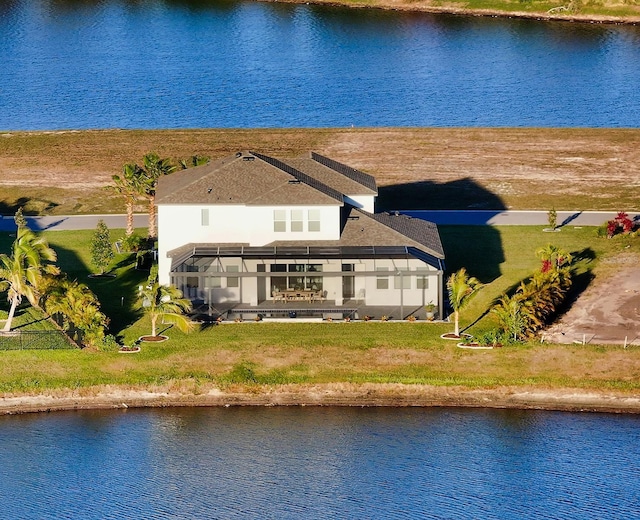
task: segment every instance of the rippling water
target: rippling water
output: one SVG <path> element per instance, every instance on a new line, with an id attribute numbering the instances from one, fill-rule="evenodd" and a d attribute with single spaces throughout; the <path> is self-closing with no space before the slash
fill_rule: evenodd
<path id="1" fill-rule="evenodd" d="M 3 0 L 0 11 L 0 129 L 254 127 L 397 126 L 640 126 L 640 27 L 465 17 L 225 0 Z"/>
<path id="2" fill-rule="evenodd" d="M 437 409 L 251 408 L 209 409 L 205 408 L 61 413 L 0 418 L 0 498 L 3 519 L 81 518 L 85 519 L 134 518 L 285 518 L 582 519 L 586 518 L 631 519 L 640 517 L 639 471 L 640 467 L 639 416 L 492 410 Z"/>

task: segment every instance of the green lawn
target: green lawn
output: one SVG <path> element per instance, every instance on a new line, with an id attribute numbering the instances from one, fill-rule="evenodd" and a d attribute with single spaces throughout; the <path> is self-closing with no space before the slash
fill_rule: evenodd
<path id="1" fill-rule="evenodd" d="M 582 347 L 533 344 L 490 351 L 464 351 L 438 336 L 452 329 L 449 323 L 401 323 L 363 322 L 341 323 L 250 323 L 214 325 L 187 335 L 173 329 L 168 329 L 169 341 L 157 344 L 144 343 L 140 354 L 124 355 L 113 352 L 81 351 L 23 351 L 2 353 L 4 361 L 0 370 L 0 392 L 37 392 L 46 389 L 86 388 L 108 384 L 130 386 L 165 385 L 197 391 L 201 387 L 239 383 L 254 384 L 348 382 L 391 382 L 484 387 L 507 385 L 534 385 L 547 388 L 569 386 L 590 388 L 638 389 L 640 385 L 640 349 L 590 346 Z M 602 259 L 623 252 L 640 253 L 640 240 L 633 238 L 600 239 L 596 237 L 594 228 L 564 228 L 561 233 L 544 234 L 539 227 L 504 227 L 442 226 L 441 232 L 450 272 L 464 266 L 487 285 L 462 315 L 461 325 L 476 334 L 491 327 L 491 316 L 485 313 L 493 300 L 514 287 L 538 266 L 535 249 L 550 243 L 570 251 L 576 259 L 576 291 L 582 290 L 594 274 L 603 270 Z M 89 280 L 88 252 L 92 231 L 74 232 L 49 231 L 44 234 L 59 256 L 59 264 L 71 277 L 88 284 L 98 295 L 111 322 L 112 331 L 128 345 L 150 330 L 149 319 L 139 317 L 132 309 L 136 287 L 146 279 L 147 273 L 135 270 L 126 257 L 120 256 L 115 260 L 118 277 L 112 280 Z M 26 310 L 20 316 L 36 326 L 40 317 Z M 0 246 L 4 251 L 12 238 L 0 234 Z M 121 231 L 112 230 L 112 238 L 119 238 Z"/>

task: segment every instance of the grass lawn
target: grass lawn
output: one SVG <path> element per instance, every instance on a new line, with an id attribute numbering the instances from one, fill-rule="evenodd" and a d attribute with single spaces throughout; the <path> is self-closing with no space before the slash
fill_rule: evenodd
<path id="1" fill-rule="evenodd" d="M 383 323 L 379 322 L 325 323 L 250 323 L 214 325 L 187 335 L 173 328 L 168 330 L 169 341 L 156 344 L 143 343 L 141 353 L 131 355 L 91 351 L 23 351 L 2 353 L 4 362 L 0 368 L 0 392 L 41 392 L 46 389 L 88 389 L 97 385 L 122 385 L 126 387 L 164 385 L 196 391 L 205 385 L 352 382 L 391 382 L 480 387 L 531 385 L 546 388 L 574 387 L 637 390 L 640 386 L 640 349 L 615 347 L 542 345 L 538 343 L 489 351 L 465 351 L 438 337 L 453 327 L 447 323 Z M 598 239 L 593 228 L 566 228 L 555 234 L 543 233 L 540 227 L 501 227 L 443 226 L 441 232 L 450 272 L 464 266 L 487 285 L 461 316 L 461 325 L 476 334 L 491 327 L 491 315 L 486 314 L 487 308 L 500 294 L 513 288 L 539 265 L 534 250 L 550 242 L 571 252 L 577 260 L 576 291 L 583 289 L 591 278 L 603 272 L 602 259 L 621 253 L 640 254 L 640 241 L 636 238 Z M 150 331 L 149 320 L 138 316 L 132 309 L 135 290 L 146 278 L 147 273 L 138 271 L 122 256 L 115 260 L 118 277 L 113 280 L 89 280 L 88 249 L 93 231 L 74 232 L 50 231 L 44 233 L 51 246 L 58 251 L 60 265 L 70 276 L 88 284 L 98 295 L 112 321 L 112 332 L 129 344 Z M 11 238 L 0 235 L 0 245 L 4 251 Z M 119 237 L 120 231 L 112 230 L 112 238 Z"/>

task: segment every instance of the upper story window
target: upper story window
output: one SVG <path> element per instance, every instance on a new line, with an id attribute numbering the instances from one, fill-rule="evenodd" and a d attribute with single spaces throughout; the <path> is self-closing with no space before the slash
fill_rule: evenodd
<path id="1" fill-rule="evenodd" d="M 287 232 L 287 214 L 286 210 L 274 210 L 274 232 Z"/>
<path id="2" fill-rule="evenodd" d="M 308 232 L 319 232 L 321 229 L 321 213 L 319 209 L 309 209 L 308 212 Z"/>
<path id="3" fill-rule="evenodd" d="M 303 210 L 299 209 L 300 210 L 291 210 L 291 232 L 301 232 L 304 230 L 303 227 L 304 222 L 303 221 Z"/>
<path id="4" fill-rule="evenodd" d="M 202 208 L 201 211 L 201 225 L 204 226 L 209 226 L 209 209 L 207 208 Z"/>

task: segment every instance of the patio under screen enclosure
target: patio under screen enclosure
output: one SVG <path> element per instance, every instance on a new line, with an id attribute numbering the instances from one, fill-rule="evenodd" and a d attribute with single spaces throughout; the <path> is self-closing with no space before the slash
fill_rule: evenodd
<path id="1" fill-rule="evenodd" d="M 296 247 L 292 246 L 268 247 L 198 245 L 190 245 L 171 252 L 171 284 L 182 290 L 185 296 L 215 315 L 248 317 L 252 315 L 275 316 L 361 317 L 365 315 L 385 315 L 395 319 L 403 319 L 412 315 L 424 319 L 424 306 L 429 302 L 443 302 L 443 261 L 416 248 L 403 246 L 319 247 Z M 437 316 L 442 319 L 442 309 L 438 307 Z"/>

